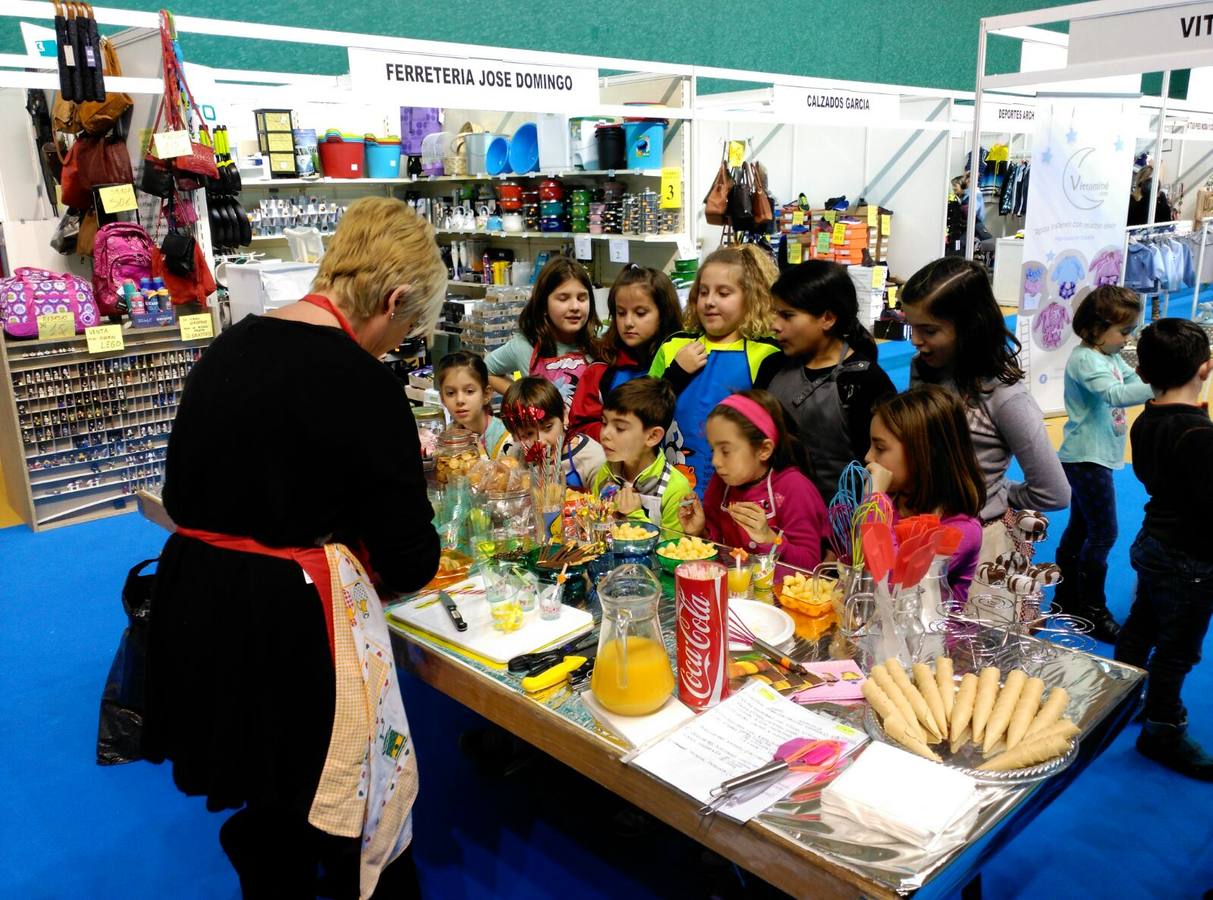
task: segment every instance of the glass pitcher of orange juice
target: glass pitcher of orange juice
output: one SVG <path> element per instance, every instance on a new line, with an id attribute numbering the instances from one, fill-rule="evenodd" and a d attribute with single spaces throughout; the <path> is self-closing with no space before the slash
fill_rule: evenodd
<path id="1" fill-rule="evenodd" d="M 661 590 L 660 582 L 649 568 L 632 563 L 613 569 L 598 582 L 598 593 L 602 609 L 602 621 L 598 649 L 590 688 L 596 700 L 609 711 L 623 715 L 646 715 L 662 707 L 674 690 L 675 683 L 668 652 L 661 634 L 658 612 Z"/>

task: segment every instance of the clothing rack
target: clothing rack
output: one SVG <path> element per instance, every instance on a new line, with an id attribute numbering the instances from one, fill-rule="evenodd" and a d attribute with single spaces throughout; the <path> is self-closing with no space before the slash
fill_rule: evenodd
<path id="1" fill-rule="evenodd" d="M 1120 279 L 1120 284 L 1125 284 L 1129 257 L 1129 246 L 1132 240 L 1150 240 L 1163 235 L 1178 237 L 1185 237 L 1195 233 L 1199 235 L 1200 246 L 1194 267 L 1193 304 L 1192 315 L 1195 319 L 1201 284 L 1201 274 L 1205 253 L 1205 237 L 1213 231 L 1213 216 L 1200 219 L 1200 227 L 1198 231 L 1191 229 L 1181 230 L 1180 226 L 1188 223 L 1169 221 L 1130 226 L 1126 226 L 1122 247 L 1122 257 Z M 1144 293 L 1143 296 L 1154 296 L 1161 299 L 1161 315 L 1165 316 L 1169 308 L 1171 290 L 1160 290 Z M 1159 316 L 1159 303 L 1157 299 L 1152 306 L 1152 320 Z"/>

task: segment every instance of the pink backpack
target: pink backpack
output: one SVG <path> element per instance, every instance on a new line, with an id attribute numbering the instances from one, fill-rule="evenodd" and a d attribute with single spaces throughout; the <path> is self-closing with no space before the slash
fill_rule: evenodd
<path id="1" fill-rule="evenodd" d="M 74 275 L 56 273 L 41 269 L 23 267 L 15 270 L 12 276 L 0 280 L 0 314 L 5 332 L 14 337 L 33 337 L 37 335 L 37 316 L 55 313 L 70 313 L 74 315 L 76 333 L 82 333 L 85 328 L 99 324 L 100 317 L 90 284 Z"/>
<path id="2" fill-rule="evenodd" d="M 144 228 L 136 223 L 126 222 L 116 222 L 105 225 L 98 229 L 95 239 L 93 254 L 94 269 L 93 278 L 93 291 L 97 304 L 104 316 L 119 314 L 123 280 L 131 279 L 137 287 L 142 279 L 151 277 L 152 242 Z"/>

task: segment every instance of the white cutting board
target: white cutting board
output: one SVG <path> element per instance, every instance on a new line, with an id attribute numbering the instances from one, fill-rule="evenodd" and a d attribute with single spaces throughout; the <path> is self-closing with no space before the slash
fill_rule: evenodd
<path id="1" fill-rule="evenodd" d="M 587 611 L 564 605 L 559 619 L 543 620 L 537 607 L 526 614 L 521 628 L 511 633 L 504 633 L 493 628 L 488 604 L 483 594 L 457 594 L 453 598 L 469 628 L 463 632 L 458 632 L 441 602 L 430 603 L 437 593 L 431 592 L 388 608 L 386 612 L 389 619 L 437 638 L 460 650 L 474 655 L 491 664 L 504 667 L 511 658 L 565 642 L 574 637 L 589 632 L 593 626 L 593 617 Z M 479 579 L 472 580 L 481 586 Z"/>

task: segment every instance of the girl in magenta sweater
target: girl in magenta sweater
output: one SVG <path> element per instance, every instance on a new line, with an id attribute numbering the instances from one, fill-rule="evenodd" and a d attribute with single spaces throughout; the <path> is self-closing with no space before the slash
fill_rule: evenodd
<path id="1" fill-rule="evenodd" d="M 711 447 L 713 471 L 702 505 L 695 494 L 689 495 L 678 512 L 685 533 L 706 536 L 712 541 L 760 554 L 768 553 L 778 534 L 782 534 L 780 561 L 806 570 L 820 563 L 828 526 L 826 507 L 818 490 L 801 470 L 806 462 L 804 448 L 789 431 L 779 402 L 765 390 L 748 390 L 732 394 L 719 403 L 707 417 L 705 433 Z"/>

